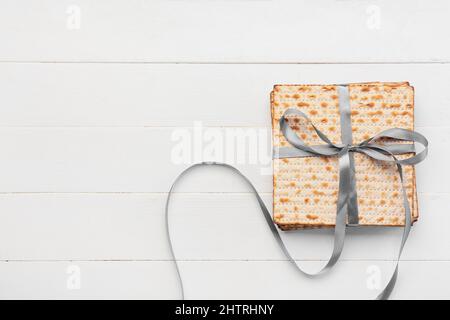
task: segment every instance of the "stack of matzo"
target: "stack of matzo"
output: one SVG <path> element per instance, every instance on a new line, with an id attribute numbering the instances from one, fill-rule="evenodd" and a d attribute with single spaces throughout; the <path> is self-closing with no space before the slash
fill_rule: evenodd
<path id="1" fill-rule="evenodd" d="M 274 221 L 283 229 L 331 227 L 335 224 L 339 174 L 337 157 L 306 157 L 302 158 L 274 159 Z M 369 83 L 349 85 L 353 142 L 358 143 L 386 129 L 397 127 L 414 130 L 414 89 L 407 82 L 403 83 Z M 354 153 L 356 173 L 356 184 L 359 212 L 359 224 L 366 225 L 401 226 L 405 224 L 405 218 L 401 186 L 396 165 L 376 161 L 363 154 Z M 273 136 L 273 146 L 290 146 L 281 133 L 278 120 L 287 108 L 296 107 L 308 115 L 312 122 L 335 143 L 341 143 L 339 103 L 337 85 L 276 85 L 271 95 Z M 404 166 L 404 180 L 414 222 L 418 217 L 417 198 L 414 166 Z M 311 145 L 324 144 L 302 118 L 289 117 L 289 125 L 305 142 Z M 411 155 L 401 155 L 397 158 L 403 158 Z"/>

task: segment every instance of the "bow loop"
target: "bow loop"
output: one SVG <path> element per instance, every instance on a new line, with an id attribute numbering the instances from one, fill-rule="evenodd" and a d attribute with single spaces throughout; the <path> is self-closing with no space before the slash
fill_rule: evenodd
<path id="1" fill-rule="evenodd" d="M 389 154 L 399 154 L 414 153 L 414 155 L 398 161 L 399 164 L 404 165 L 414 165 L 420 163 L 426 158 L 428 151 L 428 141 L 423 135 L 417 132 L 401 128 L 392 128 L 383 131 L 372 137 L 362 142 L 360 145 L 369 146 L 375 149 L 379 149 L 381 152 L 385 152 Z M 378 140 L 385 138 L 403 141 L 411 142 L 411 144 L 402 144 L 396 143 L 380 145 L 375 143 Z M 422 149 L 418 154 L 415 149 L 415 144 L 421 145 Z"/>
<path id="2" fill-rule="evenodd" d="M 284 136 L 289 143 L 293 146 L 298 149 L 314 155 L 327 156 L 333 156 L 338 154 L 341 150 L 342 146 L 334 144 L 323 132 L 321 132 L 303 112 L 297 109 L 289 108 L 285 112 L 280 119 L 280 128 Z M 306 144 L 289 125 L 287 121 L 286 116 L 294 115 L 302 118 L 306 120 L 308 124 L 312 127 L 320 139 L 325 142 L 325 145 L 317 146 L 311 146 Z"/>

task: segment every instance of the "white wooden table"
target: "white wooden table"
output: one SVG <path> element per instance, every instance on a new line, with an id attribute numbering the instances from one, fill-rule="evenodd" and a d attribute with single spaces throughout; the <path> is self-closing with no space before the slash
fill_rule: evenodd
<path id="1" fill-rule="evenodd" d="M 450 183 L 449 148 L 450 138 L 450 2 L 446 0 L 349 1 L 253 0 L 217 1 L 195 0 L 70 0 L 21 1 L 1 0 L 0 11 L 0 298 L 179 298 L 179 290 L 164 231 L 163 206 L 170 183 L 188 163 L 176 164 L 173 157 L 177 133 L 192 132 L 201 123 L 204 132 L 223 134 L 240 128 L 270 134 L 269 93 L 275 83 L 337 83 L 367 81 L 411 81 L 416 91 L 416 130 L 425 134 L 431 142 L 429 158 L 416 169 L 421 218 L 412 233 L 401 263 L 399 281 L 392 298 L 450 298 Z M 350 229 L 342 261 L 330 275 L 315 281 L 300 277 L 283 257 L 264 222 L 257 205 L 242 182 L 222 169 L 200 169 L 178 187 L 173 208 L 173 230 L 188 298 L 278 299 L 351 298 L 372 299 L 390 276 L 402 229 Z M 332 231 L 316 230 L 286 234 L 284 238 L 301 265 L 317 268 L 331 252 Z M 258 157 L 257 163 L 244 162 L 237 165 L 255 183 L 267 204 L 271 205 L 271 176 L 262 172 L 268 168 L 265 157 Z M 259 141 L 259 149 L 270 150 L 269 139 Z"/>

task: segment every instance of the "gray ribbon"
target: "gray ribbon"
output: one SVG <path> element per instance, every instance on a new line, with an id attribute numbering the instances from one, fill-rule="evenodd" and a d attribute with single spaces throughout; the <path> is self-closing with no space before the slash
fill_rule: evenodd
<path id="1" fill-rule="evenodd" d="M 403 204 L 405 211 L 405 225 L 400 248 L 397 258 L 395 270 L 387 285 L 377 297 L 377 300 L 388 299 L 395 285 L 398 274 L 399 261 L 411 229 L 411 214 L 403 179 L 403 165 L 414 165 L 424 160 L 428 150 L 428 142 L 424 136 L 416 132 L 399 128 L 388 129 L 358 144 L 352 144 L 350 115 L 349 108 L 348 92 L 346 87 L 340 85 L 339 89 L 340 97 L 341 125 L 342 144 L 336 144 L 330 141 L 311 121 L 304 113 L 297 109 L 288 109 L 280 119 L 280 128 L 283 134 L 292 147 L 275 148 L 273 158 L 310 157 L 318 156 L 323 157 L 330 157 L 337 156 L 339 160 L 339 187 L 333 252 L 329 260 L 321 270 L 315 273 L 308 273 L 300 268 L 285 246 L 267 208 L 253 185 L 239 170 L 228 164 L 213 162 L 204 162 L 192 165 L 181 173 L 175 180 L 168 193 L 165 210 L 166 231 L 171 255 L 175 264 L 177 275 L 181 289 L 182 299 L 184 299 L 184 288 L 178 264 L 173 248 L 170 230 L 169 217 L 169 206 L 173 191 L 182 177 L 195 168 L 202 166 L 218 166 L 227 168 L 242 177 L 255 195 L 265 219 L 275 239 L 287 258 L 296 268 L 300 273 L 309 277 L 314 277 L 322 274 L 331 269 L 338 260 L 343 250 L 347 221 L 349 225 L 357 225 L 358 213 L 354 166 L 352 152 L 362 153 L 376 160 L 396 164 L 402 187 Z M 292 115 L 302 117 L 312 126 L 319 137 L 326 144 L 315 146 L 307 145 L 288 125 L 286 117 Z M 416 154 L 414 144 L 380 144 L 376 140 L 387 138 L 417 143 L 423 145 L 423 150 Z M 405 159 L 399 160 L 396 156 L 397 154 L 415 153 L 415 155 Z"/>
<path id="2" fill-rule="evenodd" d="M 339 185 L 336 222 L 335 227 L 334 248 L 331 256 L 325 267 L 314 275 L 318 275 L 330 269 L 337 261 L 343 251 L 345 234 L 347 224 L 353 226 L 357 225 L 358 217 L 355 171 L 352 153 L 357 152 L 362 153 L 376 160 L 396 164 L 402 186 L 403 204 L 405 211 L 405 227 L 394 273 L 385 289 L 380 293 L 377 299 L 387 299 L 394 288 L 398 272 L 398 266 L 400 258 L 411 228 L 411 214 L 403 179 L 403 165 L 414 165 L 424 160 L 428 150 L 428 142 L 425 137 L 416 132 L 399 128 L 388 129 L 358 144 L 352 144 L 350 114 L 349 110 L 348 91 L 346 87 L 339 86 L 340 98 L 342 144 L 332 143 L 329 138 L 318 129 L 304 113 L 297 109 L 291 108 L 284 113 L 280 120 L 280 128 L 284 136 L 293 147 L 275 148 L 274 153 L 274 158 L 306 157 L 317 156 L 326 157 L 337 156 L 339 160 Z M 292 115 L 303 118 L 311 125 L 319 137 L 326 144 L 318 146 L 309 146 L 291 129 L 285 117 Z M 400 160 L 394 155 L 416 152 L 414 144 L 379 144 L 376 140 L 386 138 L 422 144 L 422 151 L 406 159 Z"/>
<path id="3" fill-rule="evenodd" d="M 341 137 L 343 145 L 351 145 L 353 142 L 352 135 L 350 101 L 349 95 L 349 91 L 347 86 L 338 86 L 339 98 L 340 119 L 341 127 Z M 355 169 L 353 153 L 348 153 L 348 164 L 350 169 L 347 176 L 342 179 L 347 179 L 347 183 L 351 186 L 349 186 L 352 191 L 348 196 L 347 204 L 348 208 L 348 224 L 355 226 L 359 224 L 359 220 L 357 199 L 356 186 Z"/>

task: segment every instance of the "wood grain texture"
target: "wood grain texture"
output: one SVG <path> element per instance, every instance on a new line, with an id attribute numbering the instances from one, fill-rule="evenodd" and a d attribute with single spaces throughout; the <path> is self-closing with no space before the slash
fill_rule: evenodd
<path id="1" fill-rule="evenodd" d="M 381 65 L 359 64 L 319 64 L 297 65 L 264 64 L 260 65 L 238 64 L 216 65 L 186 64 L 108 64 L 84 63 L 78 64 L 0 63 L 0 86 L 3 90 L 0 96 L 0 126 L 7 126 L 170 126 L 192 126 L 194 121 L 201 121 L 204 126 L 267 126 L 270 122 L 269 108 L 270 104 L 269 94 L 274 84 L 293 83 L 335 83 L 381 81 L 410 81 L 415 88 L 415 126 L 448 126 L 450 122 L 450 110 L 447 106 L 450 102 L 450 64 L 415 64 L 411 65 L 397 64 Z"/>
<path id="2" fill-rule="evenodd" d="M 271 204 L 269 93 L 274 83 L 334 83 L 376 81 L 410 81 L 416 90 L 416 128 L 431 140 L 429 159 L 417 167 L 420 218 L 407 245 L 393 299 L 449 299 L 449 226 L 450 172 L 447 162 L 450 131 L 450 44 L 449 2 L 445 0 L 356 1 L 260 0 L 215 1 L 63 0 L 23 1 L 3 0 L 0 4 L 0 230 L 0 298 L 119 299 L 172 299 L 180 296 L 164 233 L 163 202 L 171 182 L 189 163 L 212 157 L 204 154 L 178 165 L 172 158 L 177 133 L 191 133 L 196 121 L 219 135 L 231 130 L 246 130 L 269 133 L 259 141 L 258 148 L 245 151 L 245 157 L 256 156 L 257 162 L 236 164 L 255 183 L 267 204 Z M 367 282 L 380 269 L 382 286 L 391 273 L 400 238 L 401 229 L 350 229 L 342 263 L 330 275 L 314 282 L 300 277 L 285 260 L 270 234 L 254 200 L 240 180 L 217 167 L 198 170 L 180 184 L 173 206 L 173 227 L 188 299 L 254 299 L 373 298 L 378 291 L 368 289 Z M 306 268 L 317 269 L 331 250 L 331 231 L 310 231 L 282 234 L 293 254 Z M 67 286 L 73 266 L 81 271 L 81 289 L 69 290 Z M 272 39 L 280 39 L 274 47 Z"/>
<path id="3" fill-rule="evenodd" d="M 252 262 L 254 261 L 216 262 L 181 262 L 187 299 L 349 299 L 373 299 L 390 276 L 393 270 L 393 263 L 376 261 L 340 262 L 329 276 L 313 280 L 299 276 L 288 262 L 278 261 Z M 178 299 L 180 295 L 172 263 L 148 261 L 139 262 L 106 261 L 93 262 L 0 262 L 0 298 L 5 299 L 143 299 Z M 450 279 L 448 274 L 449 262 L 421 261 L 406 261 L 401 263 L 398 284 L 392 295 L 392 299 L 441 299 L 450 297 L 448 286 Z M 67 289 L 73 275 L 76 269 L 80 277 L 80 289 Z M 322 262 L 307 262 L 307 268 L 317 268 Z"/>
<path id="4" fill-rule="evenodd" d="M 332 62 L 435 62 L 450 61 L 450 47 L 446 40 L 450 35 L 450 23 L 447 17 L 449 3 L 445 0 L 428 1 L 424 0 L 374 1 L 369 2 L 320 0 L 312 2 L 307 0 L 251 1 L 242 0 L 232 1 L 179 1 L 155 0 L 143 2 L 138 0 L 62 1 L 58 0 L 28 1 L 19 5 L 13 0 L 3 0 L 0 12 L 0 36 L 3 40 L 0 61 L 35 61 L 176 62 Z M 276 44 L 270 39 L 280 39 Z"/>
<path id="5" fill-rule="evenodd" d="M 170 258 L 164 223 L 165 194 L 2 194 L 0 198 L 0 261 L 65 260 L 153 260 L 162 261 Z M 253 195 L 249 194 L 180 194 L 174 195 L 170 222 L 177 258 L 183 260 L 225 260 L 229 261 L 244 260 L 286 260 L 270 232 Z M 450 217 L 444 208 L 450 199 L 450 194 L 434 195 L 420 193 L 421 219 L 414 227 L 403 258 L 407 260 L 450 260 L 450 234 L 446 232 Z M 388 260 L 396 258 L 403 228 L 349 228 L 343 260 Z M 304 260 L 326 260 L 332 249 L 332 230 L 305 230 L 281 234 L 295 259 Z M 271 194 L 264 194 L 263 199 L 270 208 L 272 201 Z"/>

